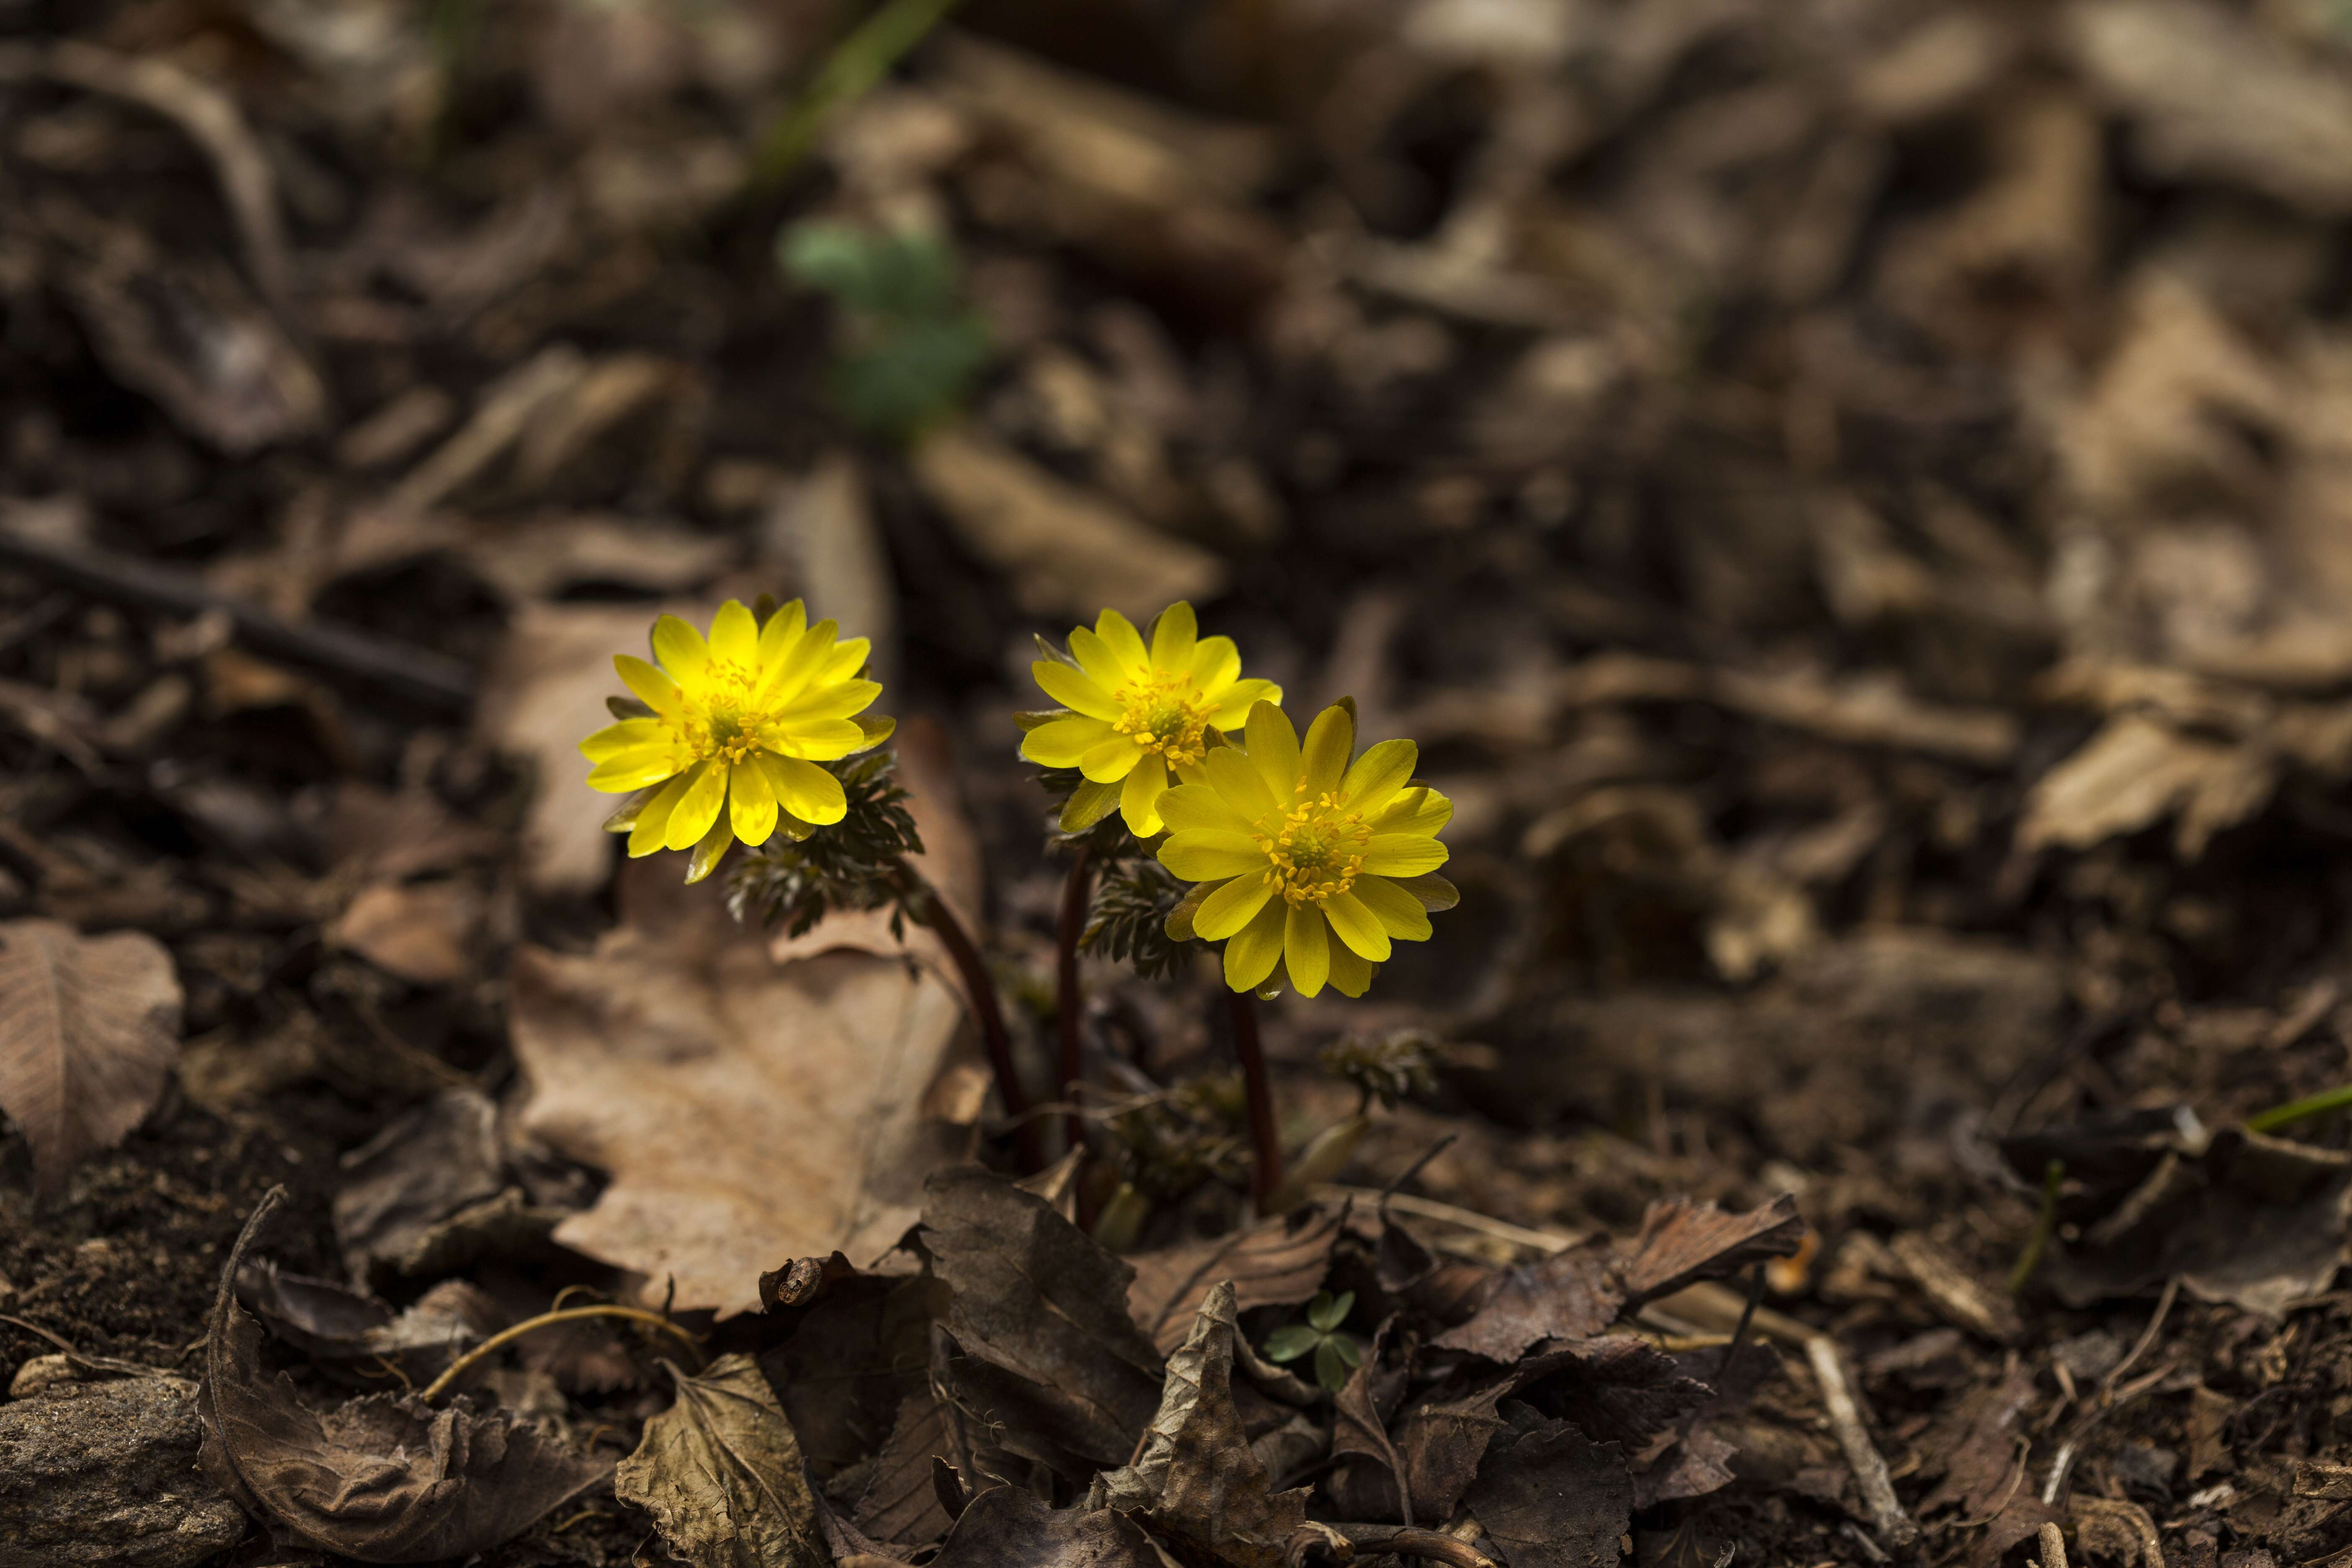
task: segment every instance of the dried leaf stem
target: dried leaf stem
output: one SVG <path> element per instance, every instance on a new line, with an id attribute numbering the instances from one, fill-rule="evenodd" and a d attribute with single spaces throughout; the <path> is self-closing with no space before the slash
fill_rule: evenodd
<path id="1" fill-rule="evenodd" d="M 428 1405 L 448 1391 L 462 1376 L 491 1354 L 527 1333 L 562 1323 L 597 1318 L 613 1318 L 639 1322 L 669 1333 L 688 1347 L 699 1364 L 702 1357 L 696 1339 L 683 1328 L 656 1312 L 609 1303 L 550 1311 L 513 1325 L 495 1334 L 457 1359 L 421 1392 L 421 1398 Z"/>
<path id="2" fill-rule="evenodd" d="M 1092 846 L 1080 845 L 1066 877 L 1058 916 L 1056 958 L 1056 1012 L 1061 1092 L 1064 1100 L 1075 1106 L 1080 1101 L 1079 1087 L 1084 1075 L 1082 1014 L 1078 949 L 1088 914 L 1092 864 Z M 1065 1148 L 1079 1149 L 1084 1142 L 1083 1119 L 1074 1110 L 1064 1118 Z"/>
<path id="3" fill-rule="evenodd" d="M 1251 1195 L 1262 1207 L 1266 1198 L 1283 1184 L 1284 1168 L 1267 1070 L 1262 1045 L 1255 995 L 1248 991 L 1228 992 L 1229 1014 L 1234 1042 L 1243 1069 L 1248 1117 L 1254 1153 Z"/>

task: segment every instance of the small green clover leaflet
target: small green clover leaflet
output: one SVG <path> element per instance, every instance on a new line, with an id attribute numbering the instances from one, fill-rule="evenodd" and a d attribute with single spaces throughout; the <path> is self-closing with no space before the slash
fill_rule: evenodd
<path id="1" fill-rule="evenodd" d="M 1340 1330 L 1354 1305 L 1355 1292 L 1347 1291 L 1335 1298 L 1328 1290 L 1318 1292 L 1307 1308 L 1307 1322 L 1286 1325 L 1270 1333 L 1264 1346 L 1266 1358 L 1280 1364 L 1313 1353 L 1317 1381 L 1334 1394 L 1344 1388 L 1351 1373 L 1361 1363 L 1361 1352 L 1354 1338 Z"/>

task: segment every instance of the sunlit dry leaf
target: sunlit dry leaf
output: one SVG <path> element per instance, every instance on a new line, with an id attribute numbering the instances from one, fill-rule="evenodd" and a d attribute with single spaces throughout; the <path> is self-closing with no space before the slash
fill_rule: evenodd
<path id="1" fill-rule="evenodd" d="M 480 1416 L 461 1406 L 436 1409 L 412 1395 L 376 1394 L 320 1411 L 306 1405 L 290 1378 L 261 1368 L 261 1324 L 235 1302 L 231 1289 L 260 1226 L 284 1197 L 278 1187 L 256 1208 L 225 1267 L 210 1327 L 199 1412 L 205 1426 L 204 1461 L 215 1480 L 252 1510 L 310 1546 L 375 1563 L 426 1562 L 485 1551 L 522 1531 L 546 1512 L 603 1481 L 609 1468 L 600 1461 L 573 1454 L 500 1412 Z"/>
<path id="2" fill-rule="evenodd" d="M 1730 1214 L 1710 1204 L 1676 1199 L 1654 1203 L 1645 1213 L 1642 1230 L 1627 1250 L 1623 1267 L 1627 1298 L 1636 1303 L 1673 1292 L 1699 1280 L 1727 1277 L 1767 1258 L 1790 1256 L 1796 1250 L 1806 1230 L 1790 1195 L 1784 1194 L 1753 1210 Z"/>
<path id="3" fill-rule="evenodd" d="M 57 920 L 30 919 L 0 923 L 0 1105 L 31 1145 L 37 1182 L 44 1191 L 55 1191 L 69 1169 L 90 1152 L 120 1142 L 151 1110 L 176 1056 L 183 994 L 171 956 L 153 938 L 127 931 L 89 940 Z"/>
<path id="4" fill-rule="evenodd" d="M 592 956 L 525 949 L 513 968 L 512 1033 L 531 1090 L 519 1118 L 521 1130 L 558 1152 L 613 1174 L 593 1209 L 564 1220 L 555 1235 L 564 1245 L 646 1276 L 657 1297 L 675 1286 L 677 1309 L 755 1310 L 761 1268 L 769 1260 L 835 1251 L 869 1260 L 890 1248 L 915 1218 L 921 1175 L 956 1154 L 957 1139 L 921 1117 L 922 1096 L 962 1017 L 956 997 L 938 978 L 863 952 L 837 952 L 777 966 L 760 936 L 733 930 L 720 913 L 715 925 L 625 926 L 604 936 Z"/>
<path id="5" fill-rule="evenodd" d="M 2029 851 L 2053 846 L 2081 849 L 2175 816 L 2175 849 L 2185 859 L 2198 858 L 2214 834 L 2244 820 L 2267 805 L 2280 780 L 2278 761 L 2260 747 L 2231 745 L 2188 736 L 2159 721 L 2137 713 L 2122 713 L 2112 719 L 2088 742 L 2039 780 L 2030 794 L 2016 834 L 2019 847 Z"/>
<path id="6" fill-rule="evenodd" d="M 397 977 L 423 985 L 446 984 L 463 979 L 471 972 L 483 910 L 481 896 L 473 887 L 458 879 L 417 883 L 382 881 L 362 889 L 328 930 L 330 944 L 356 953 Z"/>
<path id="7" fill-rule="evenodd" d="M 652 1513 L 672 1554 L 699 1568 L 829 1568 L 833 1554 L 826 1549 L 796 1436 L 756 1363 L 748 1356 L 731 1353 L 694 1377 L 673 1371 L 678 1396 L 673 1408 L 648 1421 L 639 1448 L 614 1472 L 616 1496 Z"/>

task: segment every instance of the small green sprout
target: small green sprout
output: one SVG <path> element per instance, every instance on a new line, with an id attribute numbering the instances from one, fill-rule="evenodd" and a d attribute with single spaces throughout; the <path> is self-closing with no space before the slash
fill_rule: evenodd
<path id="1" fill-rule="evenodd" d="M 1288 1363 L 1313 1352 L 1317 1382 L 1335 1394 L 1344 1388 L 1353 1370 L 1361 1363 L 1361 1351 L 1353 1337 L 1340 1331 L 1354 1305 L 1355 1292 L 1344 1292 L 1335 1298 L 1328 1290 L 1318 1292 L 1307 1308 L 1307 1322 L 1286 1325 L 1276 1330 L 1266 1340 L 1264 1352 L 1273 1363 Z"/>
<path id="2" fill-rule="evenodd" d="M 793 279 L 831 296 L 840 310 L 844 341 L 828 379 L 831 392 L 845 416 L 861 428 L 903 439 L 944 417 L 960 405 L 993 352 L 985 322 L 958 297 L 954 255 L 943 241 L 919 233 L 876 231 L 840 222 L 806 221 L 784 230 L 778 242 L 779 263 Z"/>

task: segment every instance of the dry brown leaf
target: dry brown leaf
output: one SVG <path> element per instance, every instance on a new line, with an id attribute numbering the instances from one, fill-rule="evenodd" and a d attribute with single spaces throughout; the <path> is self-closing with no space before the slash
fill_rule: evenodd
<path id="1" fill-rule="evenodd" d="M 651 1512 L 672 1555 L 698 1568 L 825 1568 L 834 1559 L 825 1546 L 797 1438 L 753 1358 L 730 1353 L 695 1377 L 674 1372 L 678 1398 L 671 1409 L 647 1422 L 639 1447 L 614 1473 L 616 1497 Z"/>
<path id="2" fill-rule="evenodd" d="M 1193 1329 L 1193 1316 L 1221 1281 L 1236 1291 L 1238 1310 L 1307 1301 L 1321 1288 L 1333 1247 L 1340 1233 L 1341 1209 L 1318 1206 L 1267 1219 L 1225 1237 L 1191 1242 L 1127 1258 L 1136 1275 L 1128 1290 L 1129 1312 L 1163 1354 L 1174 1351 Z"/>
<path id="3" fill-rule="evenodd" d="M 37 1182 L 44 1191 L 55 1191 L 71 1167 L 90 1152 L 121 1142 L 151 1110 L 176 1058 L 183 994 L 170 953 L 144 933 L 122 931 L 88 940 L 59 921 L 31 919 L 0 923 L 0 1105 L 30 1143 Z"/>
<path id="4" fill-rule="evenodd" d="M 445 984 L 464 979 L 471 971 L 483 910 L 479 891 L 464 881 L 444 880 L 420 883 L 380 882 L 362 889 L 327 931 L 329 944 L 354 952 L 397 977 L 425 985 Z"/>
<path id="5" fill-rule="evenodd" d="M 675 1279 L 677 1310 L 756 1310 L 760 1271 L 780 1260 L 843 1251 L 861 1264 L 889 1249 L 918 1216 L 925 1175 L 961 1156 L 963 1135 L 926 1116 L 926 1091 L 947 1065 L 963 1017 L 957 991 L 928 963 L 908 964 L 905 951 L 859 917 L 834 917 L 776 952 L 764 934 L 734 926 L 714 888 L 680 886 L 676 867 L 638 861 L 623 883 L 624 922 L 585 956 L 526 947 L 512 966 L 511 1032 L 530 1091 L 517 1119 L 520 1131 L 567 1156 L 613 1174 L 594 1207 L 562 1222 L 559 1242 L 646 1276 L 656 1298 Z M 943 850 L 971 832 L 937 795 L 916 796 L 919 822 Z M 962 872 L 932 861 L 951 898 L 977 894 Z M 925 932 L 908 932 L 919 960 Z"/>
<path id="6" fill-rule="evenodd" d="M 2052 846 L 2081 849 L 2177 816 L 2174 847 L 2184 859 L 2198 858 L 2214 834 L 2248 818 L 2267 804 L 2279 781 L 2278 761 L 2260 749 L 2190 738 L 2149 717 L 2126 711 L 2112 719 L 2091 740 L 2040 779 L 2030 792 L 2016 837 L 2020 848 L 2030 851 Z"/>
<path id="7" fill-rule="evenodd" d="M 1107 605 L 1141 620 L 1176 599 L 1211 598 L 1223 588 L 1228 574 L 1217 556 L 1145 526 L 1099 496 L 1075 488 L 1026 458 L 970 427 L 949 425 L 924 437 L 912 457 L 916 479 L 969 548 L 1011 578 L 1014 599 L 1027 614 L 1091 618 Z"/>

